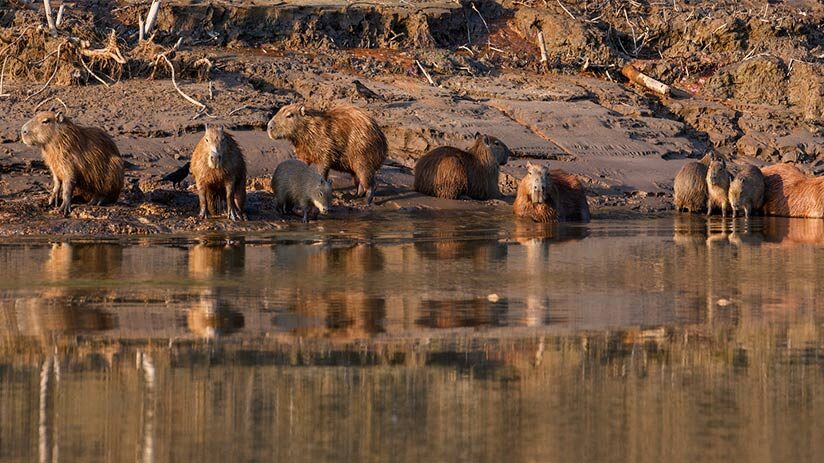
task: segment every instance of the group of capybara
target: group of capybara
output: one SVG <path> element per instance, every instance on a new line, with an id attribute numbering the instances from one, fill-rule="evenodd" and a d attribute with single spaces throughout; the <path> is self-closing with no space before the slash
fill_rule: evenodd
<path id="1" fill-rule="evenodd" d="M 338 107 L 327 111 L 313 110 L 297 103 L 281 108 L 268 123 L 267 132 L 270 139 L 287 139 L 294 145 L 296 158 L 283 161 L 277 166 L 271 180 L 277 210 L 285 215 L 300 207 L 304 223 L 315 208 L 324 215 L 331 207 L 332 186 L 327 177 L 331 168 L 352 175 L 358 197 L 365 196 L 367 205 L 371 204 L 376 189 L 376 173 L 387 158 L 388 142 L 378 123 L 363 110 L 352 107 Z M 824 178 L 812 178 L 790 165 L 776 165 L 761 169 L 747 165 L 731 175 L 724 160 L 708 154 L 702 160 L 685 164 L 674 179 L 675 208 L 692 212 L 720 210 L 725 217 L 729 207 L 734 217 L 739 210 L 747 217 L 753 212 L 794 217 L 824 217 Z M 45 112 L 37 115 L 21 128 L 21 137 L 24 144 L 40 147 L 54 183 L 49 203 L 65 216 L 70 214 L 72 201 L 79 199 L 93 205 L 116 203 L 124 183 L 124 163 L 112 138 L 100 129 L 77 126 L 62 113 Z M 433 149 L 418 160 L 414 170 L 414 189 L 421 194 L 449 199 L 467 198 L 485 200 L 499 197 L 499 167 L 507 163 L 511 153 L 502 140 L 476 132 L 474 144 L 466 150 L 446 146 Z M 232 136 L 220 126 L 208 127 L 195 149 L 187 168 L 166 177 L 178 183 L 189 173 L 194 177 L 198 194 L 200 218 L 225 213 L 231 221 L 246 219 L 246 165 L 242 151 Z M 513 208 L 515 215 L 539 222 L 588 221 L 590 217 L 585 190 L 577 177 L 564 171 L 530 163 L 525 176 L 520 180 Z"/>
<path id="2" fill-rule="evenodd" d="M 777 164 L 761 168 L 748 164 L 733 166 L 730 170 L 725 159 L 708 152 L 701 160 L 685 164 L 676 175 L 674 185 L 674 202 L 677 210 L 696 213 L 705 211 L 708 216 L 718 209 L 725 218 L 729 209 L 733 218 L 740 212 L 746 217 L 759 212 L 768 215 L 791 217 L 824 218 L 824 177 L 809 177 L 796 167 L 788 164 Z"/>

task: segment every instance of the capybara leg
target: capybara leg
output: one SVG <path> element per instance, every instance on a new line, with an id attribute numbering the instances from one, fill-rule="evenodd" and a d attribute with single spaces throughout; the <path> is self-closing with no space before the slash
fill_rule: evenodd
<path id="1" fill-rule="evenodd" d="M 53 175 L 53 187 L 51 195 L 49 201 L 49 206 L 51 207 L 58 208 L 60 204 L 60 199 L 61 183 L 59 179 L 56 175 Z"/>
<path id="2" fill-rule="evenodd" d="M 235 200 L 236 198 L 235 187 L 234 183 L 228 183 L 225 185 L 226 195 L 227 218 L 232 221 L 236 221 L 240 220 L 240 214 Z"/>
<path id="3" fill-rule="evenodd" d="M 207 195 L 205 189 L 206 188 L 198 188 L 199 203 L 200 209 L 199 214 L 199 218 L 204 219 L 208 217 L 207 199 Z"/>
<path id="4" fill-rule="evenodd" d="M 744 217 L 748 219 L 750 215 L 751 210 L 751 206 L 750 205 L 746 205 L 744 208 Z"/>
<path id="5" fill-rule="evenodd" d="M 73 197 L 74 183 L 74 179 L 69 179 L 64 181 L 62 185 L 62 204 L 58 210 L 64 217 L 68 217 L 71 211 L 71 202 Z"/>
<path id="6" fill-rule="evenodd" d="M 736 218 L 737 212 L 736 208 L 731 206 L 731 214 L 732 218 Z"/>
<path id="7" fill-rule="evenodd" d="M 709 216 L 711 215 L 712 211 L 712 203 L 713 202 L 709 201 L 707 203 L 707 210 L 706 215 Z"/>
<path id="8" fill-rule="evenodd" d="M 303 212 L 302 221 L 304 223 L 308 223 L 309 219 L 308 220 L 310 207 L 307 205 L 306 204 L 303 208 Z"/>
<path id="9" fill-rule="evenodd" d="M 361 194 L 361 188 L 359 188 L 358 194 L 359 198 L 363 193 L 366 197 L 366 204 L 371 206 L 377 182 L 376 176 L 370 177 L 362 173 L 358 174 L 358 181 L 360 186 L 364 190 Z"/>
<path id="10" fill-rule="evenodd" d="M 727 213 L 727 207 L 726 203 L 724 203 L 721 205 L 722 217 L 726 217 Z"/>

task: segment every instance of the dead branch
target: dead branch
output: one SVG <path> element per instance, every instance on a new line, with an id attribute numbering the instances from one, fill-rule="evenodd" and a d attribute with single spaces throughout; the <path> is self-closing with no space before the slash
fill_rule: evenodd
<path id="1" fill-rule="evenodd" d="M 418 60 L 415 60 L 415 61 L 417 65 L 424 75 L 425 77 L 432 86 L 436 86 L 436 85 L 433 80 L 429 74 L 423 66 Z"/>
<path id="2" fill-rule="evenodd" d="M 238 112 L 246 109 L 250 109 L 250 106 L 246 105 L 244 105 L 240 107 L 233 110 L 228 113 L 228 116 L 231 116 Z"/>
<path id="3" fill-rule="evenodd" d="M 61 42 L 58 46 L 57 51 L 56 61 L 54 70 L 52 74 L 48 80 L 41 89 L 25 98 L 25 101 L 27 101 L 33 97 L 45 91 L 55 77 L 59 69 L 61 52 L 61 48 L 65 42 Z"/>
<path id="4" fill-rule="evenodd" d="M 65 4 L 61 4 L 58 10 L 58 11 L 55 23 L 56 27 L 58 28 L 62 25 L 65 7 Z"/>
<path id="5" fill-rule="evenodd" d="M 46 103 L 50 101 L 55 100 L 57 101 L 63 106 L 68 114 L 69 110 L 67 106 L 63 101 L 63 100 L 58 97 L 54 96 L 51 97 L 47 98 L 42 101 L 34 107 L 33 112 L 35 112 Z"/>
<path id="6" fill-rule="evenodd" d="M 189 96 L 180 89 L 176 81 L 174 67 L 170 60 L 166 56 L 165 54 L 161 54 L 162 59 L 165 61 L 170 69 L 172 83 L 179 94 L 185 99 L 194 105 L 198 107 L 201 111 L 205 111 L 206 105 L 203 104 Z"/>
<path id="7" fill-rule="evenodd" d="M 47 18 L 47 22 L 49 27 L 50 33 L 53 37 L 57 35 L 57 29 L 52 15 L 52 11 L 50 3 L 50 0 L 44 0 L 45 14 Z"/>
<path id="8" fill-rule="evenodd" d="M 2 66 L 2 70 L 0 70 L 0 97 L 5 97 L 10 95 L 3 92 L 4 82 L 4 78 L 5 70 L 8 58 L 8 56 L 7 55 L 4 59 Z"/>
<path id="9" fill-rule="evenodd" d="M 576 19 L 574 15 L 562 4 L 560 0 L 557 0 L 557 2 L 562 9 L 574 20 Z"/>
<path id="10" fill-rule="evenodd" d="M 488 45 L 491 45 L 491 33 L 487 23 L 485 19 L 478 9 L 476 7 L 473 1 L 471 4 L 471 8 L 476 12 L 481 19 L 484 25 L 487 32 L 487 39 Z"/>
<path id="11" fill-rule="evenodd" d="M 157 16 L 159 9 L 160 4 L 160 0 L 153 0 L 148 13 L 144 24 L 143 35 L 144 37 L 150 34 L 154 26 Z"/>
<path id="12" fill-rule="evenodd" d="M 540 50 L 541 56 L 540 63 L 546 63 L 548 60 L 546 45 L 544 39 L 543 33 L 540 28 L 537 33 L 537 39 Z"/>
<path id="13" fill-rule="evenodd" d="M 144 22 L 141 16 L 139 15 L 138 14 L 139 32 L 138 30 L 139 36 L 139 42 L 143 42 L 144 40 L 145 35 L 144 30 Z"/>
<path id="14" fill-rule="evenodd" d="M 110 85 L 101 78 L 95 74 L 85 62 L 82 58 L 82 56 L 77 58 L 79 59 L 79 60 L 88 73 L 97 80 L 101 83 L 108 88 L 109 86 Z"/>
<path id="15" fill-rule="evenodd" d="M 626 78 L 632 82 L 659 94 L 667 96 L 671 93 L 671 87 L 663 83 L 644 74 L 638 70 L 632 65 L 632 64 L 628 64 L 623 67 L 621 72 Z"/>

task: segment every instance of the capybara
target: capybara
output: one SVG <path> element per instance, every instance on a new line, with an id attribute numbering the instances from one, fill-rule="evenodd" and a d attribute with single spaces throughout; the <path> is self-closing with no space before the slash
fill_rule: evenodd
<path id="1" fill-rule="evenodd" d="M 511 153 L 508 147 L 496 137 L 475 133 L 475 143 L 466 151 L 448 146 L 435 148 L 419 159 L 415 167 L 414 189 L 422 194 L 449 199 L 457 199 L 465 195 L 478 201 L 500 197 L 498 182 L 500 165 L 506 164 Z"/>
<path id="2" fill-rule="evenodd" d="M 586 222 L 590 220 L 590 214 L 584 189 L 577 177 L 560 169 L 548 170 L 548 166 L 540 166 L 528 164 L 528 174 L 520 181 L 513 209 L 516 215 L 529 218 L 537 222 L 574 221 L 582 221 Z"/>
<path id="3" fill-rule="evenodd" d="M 367 205 L 371 204 L 375 192 L 377 172 L 387 156 L 388 146 L 385 136 L 377 122 L 363 110 L 351 107 L 339 107 L 326 111 L 310 110 L 299 104 L 294 104 L 282 107 L 268 123 L 267 132 L 271 139 L 286 138 L 294 145 L 296 157 L 311 165 L 315 165 L 324 179 L 328 179 L 329 170 L 333 169 L 351 174 L 356 187 L 358 196 L 366 196 Z"/>
<path id="4" fill-rule="evenodd" d="M 743 209 L 744 215 L 747 219 L 752 212 L 760 210 L 763 205 L 764 187 L 764 179 L 761 170 L 755 166 L 751 165 L 747 165 L 742 167 L 738 174 L 734 177 L 729 187 L 729 203 L 732 209 L 732 216 L 736 217 L 737 211 Z"/>
<path id="5" fill-rule="evenodd" d="M 706 179 L 708 167 L 711 160 L 711 154 L 707 153 L 700 161 L 687 163 L 680 169 L 675 178 L 674 183 L 674 204 L 677 211 L 684 211 L 692 213 L 701 212 L 706 206 L 708 193 Z"/>
<path id="6" fill-rule="evenodd" d="M 190 164 L 190 171 L 195 180 L 198 192 L 200 209 L 199 218 L 206 218 L 208 214 L 218 215 L 225 201 L 227 216 L 231 221 L 243 220 L 246 197 L 245 185 L 246 181 L 246 165 L 242 152 L 233 137 L 220 126 L 206 127 L 205 134 L 196 146 Z"/>
<path id="7" fill-rule="evenodd" d="M 40 147 L 45 162 L 53 175 L 53 189 L 48 203 L 67 217 L 70 213 L 72 200 L 75 195 L 94 205 L 110 204 L 117 201 L 124 184 L 124 164 L 117 146 L 109 135 L 99 128 L 77 126 L 60 112 L 42 112 L 24 124 L 21 130 L 22 141 L 27 145 Z"/>
<path id="8" fill-rule="evenodd" d="M 722 213 L 722 217 L 726 217 L 727 208 L 729 201 L 729 197 L 730 175 L 726 168 L 726 162 L 722 159 L 710 161 L 706 178 L 707 188 L 707 215 L 710 215 L 715 207 L 719 207 Z"/>
<path id="9" fill-rule="evenodd" d="M 824 177 L 811 177 L 806 175 L 794 166 L 786 164 L 778 164 L 762 168 L 765 183 L 764 214 L 769 215 L 792 217 L 824 218 Z"/>
<path id="10" fill-rule="evenodd" d="M 291 213 L 293 207 L 297 205 L 301 207 L 303 212 L 303 223 L 308 222 L 309 212 L 313 205 L 317 207 L 321 214 L 326 214 L 330 208 L 332 195 L 332 187 L 330 182 L 326 180 L 312 168 L 300 160 L 288 159 L 278 165 L 273 175 L 271 183 L 272 189 L 276 196 L 276 207 L 284 214 Z"/>

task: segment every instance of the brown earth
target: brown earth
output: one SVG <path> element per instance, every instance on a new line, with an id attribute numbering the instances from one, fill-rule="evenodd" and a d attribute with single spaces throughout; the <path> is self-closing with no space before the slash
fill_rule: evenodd
<path id="1" fill-rule="evenodd" d="M 621 2 L 570 0 L 559 2 L 411 2 L 397 0 L 347 3 L 341 0 L 227 2 L 163 1 L 154 40 L 137 45 L 137 17 L 147 9 L 143 2 L 78 1 L 67 9 L 67 18 L 57 37 L 48 35 L 43 14 L 23 1 L 0 1 L 0 58 L 4 63 L 0 107 L 0 235 L 61 234 L 137 234 L 261 230 L 291 226 L 297 218 L 282 219 L 273 211 L 267 178 L 292 149 L 288 142 L 268 140 L 264 129 L 269 118 L 283 105 L 301 100 L 313 108 L 352 104 L 366 108 L 381 124 L 390 143 L 390 160 L 380 172 L 376 203 L 370 210 L 353 198 L 349 176 L 335 175 L 336 207 L 329 219 L 369 217 L 388 209 L 421 213 L 442 209 L 500 208 L 506 214 L 527 161 L 545 162 L 581 176 L 595 218 L 657 214 L 671 209 L 672 178 L 688 157 L 700 157 L 709 146 L 730 157 L 754 157 L 759 162 L 796 162 L 806 171 L 824 171 L 824 30 L 824 6 L 803 0 L 774 4 L 763 1 Z M 45 209 L 50 179 L 37 151 L 19 143 L 19 128 L 37 109 L 63 108 L 77 123 L 101 126 L 114 136 L 128 164 L 126 192 L 117 206 L 105 208 L 79 206 L 67 220 Z M 222 219 L 195 220 L 197 201 L 190 176 L 187 191 L 175 191 L 158 179 L 188 160 L 205 123 L 224 123 L 235 135 L 249 162 L 249 222 L 234 225 Z M 508 144 L 516 156 L 502 169 L 501 188 L 507 197 L 490 202 L 439 200 L 412 193 L 411 166 L 424 152 L 443 143 L 465 148 L 476 131 L 492 134 Z M 659 97 L 623 81 L 619 69 L 627 62 L 676 88 L 671 97 Z M 202 112 L 176 92 L 161 53 L 165 52 L 174 67 L 180 89 L 207 107 Z M 386 102 L 365 102 L 354 93 L 354 78 L 385 97 Z M 549 60 L 541 64 L 535 33 L 543 30 Z M 430 86 L 419 67 L 425 68 L 436 84 Z M 179 36 L 184 38 L 180 49 L 171 50 Z M 111 57 L 120 52 L 126 65 Z"/>

